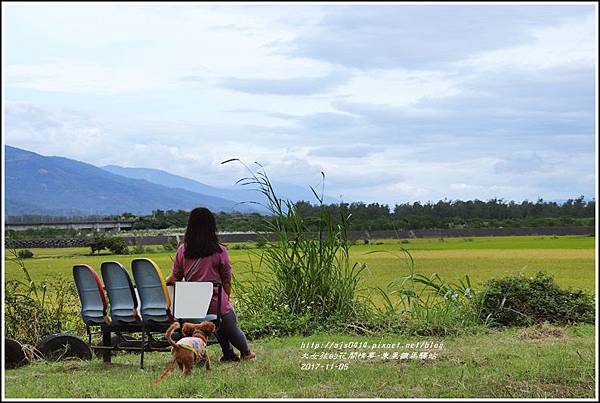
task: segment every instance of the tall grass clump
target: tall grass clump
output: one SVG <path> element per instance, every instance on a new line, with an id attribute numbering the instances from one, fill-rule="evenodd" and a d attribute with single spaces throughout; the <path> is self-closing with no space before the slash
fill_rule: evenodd
<path id="1" fill-rule="evenodd" d="M 319 215 L 315 222 L 309 222 L 298 212 L 293 202 L 278 197 L 263 167 L 257 163 L 257 169 L 253 170 L 237 158 L 222 163 L 239 162 L 248 170 L 249 176 L 237 181 L 243 186 L 250 186 L 263 195 L 265 202 L 260 204 L 271 213 L 263 222 L 264 226 L 258 235 L 262 248 L 252 250 L 258 257 L 258 267 L 251 266 L 252 279 L 245 282 L 236 282 L 236 298 L 243 326 L 250 336 L 293 334 L 307 334 L 319 328 L 331 328 L 355 321 L 357 316 L 366 308 L 356 296 L 364 265 L 350 262 L 349 252 L 350 244 L 347 236 L 349 215 L 340 212 L 336 218 L 331 210 L 323 205 L 323 186 L 320 194 L 311 186 L 312 191 L 319 203 Z M 315 233 L 309 229 L 314 223 L 319 230 Z"/>
<path id="2" fill-rule="evenodd" d="M 20 268 L 26 280 L 10 280 L 5 283 L 5 317 L 4 323 L 6 337 L 16 340 L 23 344 L 35 346 L 43 337 L 52 334 L 68 331 L 78 335 L 85 334 L 84 326 L 79 316 L 79 302 L 75 286 L 72 281 L 65 281 L 59 278 L 37 282 L 33 280 L 23 260 L 13 246 L 7 246 L 8 251 L 14 256 L 10 259 Z"/>
<path id="3" fill-rule="evenodd" d="M 404 257 L 388 251 L 372 251 L 366 253 L 390 253 L 404 261 L 407 273 L 389 284 L 386 288 L 378 287 L 373 289 L 372 295 L 379 295 L 383 303 L 376 303 L 373 297 L 369 299 L 371 305 L 370 316 L 364 327 L 374 329 L 409 334 L 432 336 L 440 336 L 477 331 L 486 322 L 479 319 L 481 315 L 475 303 L 477 293 L 472 285 L 468 275 L 456 281 L 445 281 L 437 272 L 427 276 L 416 272 L 414 260 L 408 250 L 401 248 Z"/>

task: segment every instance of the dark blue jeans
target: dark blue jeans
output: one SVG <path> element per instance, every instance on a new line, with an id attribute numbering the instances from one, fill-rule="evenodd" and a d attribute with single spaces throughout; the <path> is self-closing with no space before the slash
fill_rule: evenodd
<path id="1" fill-rule="evenodd" d="M 237 322 L 237 318 L 234 310 L 232 309 L 229 313 L 221 317 L 221 323 L 217 332 L 218 339 L 224 356 L 228 358 L 235 356 L 235 353 L 232 346 L 239 350 L 243 356 L 250 352 L 247 339 L 245 335 L 240 328 Z"/>

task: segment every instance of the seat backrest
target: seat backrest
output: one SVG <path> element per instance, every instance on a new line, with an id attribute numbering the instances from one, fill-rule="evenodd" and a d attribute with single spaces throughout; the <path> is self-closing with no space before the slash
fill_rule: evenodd
<path id="1" fill-rule="evenodd" d="M 170 302 L 170 311 L 173 315 L 174 313 L 174 284 L 170 284 L 166 286 L 169 294 Z"/>
<path id="2" fill-rule="evenodd" d="M 202 319 L 206 317 L 213 294 L 213 282 L 176 282 L 174 289 L 174 315 L 176 319 Z"/>
<path id="3" fill-rule="evenodd" d="M 91 266 L 83 264 L 78 264 L 73 266 L 73 276 L 77 289 L 81 305 L 81 315 L 83 322 L 87 325 L 98 325 L 110 323 L 107 313 L 107 306 L 102 283 L 98 275 Z"/>
<path id="4" fill-rule="evenodd" d="M 170 309 L 171 305 L 170 296 L 164 278 L 164 276 L 158 265 L 151 260 L 146 258 L 140 258 L 132 260 L 132 271 L 136 286 L 140 299 L 140 311 L 144 322 L 169 322 L 173 320 Z"/>
<path id="5" fill-rule="evenodd" d="M 130 277 L 125 268 L 119 262 L 113 261 L 110 261 L 101 263 L 101 271 L 108 296 L 110 304 L 110 315 L 113 323 L 118 324 L 141 322 L 138 310 L 138 301 L 134 287 Z"/>

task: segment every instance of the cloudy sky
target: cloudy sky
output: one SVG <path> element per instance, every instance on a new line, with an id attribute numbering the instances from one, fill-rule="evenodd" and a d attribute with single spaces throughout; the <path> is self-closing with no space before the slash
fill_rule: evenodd
<path id="1" fill-rule="evenodd" d="M 595 70 L 597 62 L 597 7 L 590 4 L 481 5 L 337 4 L 328 5 L 182 4 L 2 4 L 5 143 L 47 155 L 59 155 L 92 163 L 157 168 L 215 185 L 231 185 L 245 173 L 238 166 L 218 164 L 231 157 L 263 163 L 272 178 L 305 186 L 319 184 L 321 170 L 327 174 L 326 192 L 344 200 L 394 202 L 501 197 L 508 200 L 561 199 L 582 195 L 595 198 Z"/>

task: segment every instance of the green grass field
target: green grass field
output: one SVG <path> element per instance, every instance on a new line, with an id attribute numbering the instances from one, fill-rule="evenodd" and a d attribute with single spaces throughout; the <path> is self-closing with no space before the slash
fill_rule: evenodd
<path id="1" fill-rule="evenodd" d="M 425 274 L 439 273 L 446 280 L 453 280 L 469 275 L 474 285 L 495 276 L 502 276 L 522 272 L 530 275 L 542 269 L 554 275 L 559 286 L 578 288 L 595 291 L 595 238 L 582 236 L 547 237 L 501 237 L 426 239 L 410 240 L 408 244 L 397 240 L 373 241 L 370 245 L 358 244 L 351 247 L 351 259 L 367 263 L 368 268 L 364 273 L 362 285 L 366 287 L 384 286 L 408 273 L 401 247 L 410 250 L 415 262 L 417 272 Z M 119 256 L 111 255 L 89 256 L 89 248 L 69 248 L 65 249 L 32 249 L 34 257 L 25 261 L 34 280 L 40 280 L 50 276 L 63 276 L 70 280 L 72 265 L 78 263 L 87 263 L 98 270 L 102 261 L 117 260 L 129 268 L 132 258 L 146 256 L 155 261 L 167 276 L 171 269 L 174 252 L 159 252 Z M 259 260 L 252 254 L 258 250 L 243 249 L 245 244 L 228 245 L 234 273 L 241 280 L 250 277 L 250 262 L 256 267 Z M 14 262 L 6 261 L 6 280 L 23 278 L 23 274 Z M 160 246 L 154 246 L 154 251 L 161 250 Z M 368 253 L 381 250 L 381 253 Z"/>
<path id="2" fill-rule="evenodd" d="M 378 358 L 364 361 L 342 360 L 334 363 L 348 365 L 348 369 L 328 368 L 323 360 L 310 361 L 302 358 L 301 343 L 334 341 L 402 343 L 434 340 L 429 338 L 392 335 L 363 336 L 318 334 L 307 337 L 268 338 L 250 341 L 258 356 L 257 361 L 234 364 L 219 364 L 219 349 L 216 345 L 209 348 L 213 364 L 213 371 L 196 370 L 188 379 L 170 373 L 158 386 L 153 382 L 165 369 L 170 356 L 165 353 L 148 353 L 146 370 L 139 370 L 139 356 L 132 354 L 117 354 L 110 365 L 98 359 L 90 361 L 37 362 L 22 368 L 5 372 L 5 395 L 11 398 L 128 398 L 138 397 L 169 398 L 211 397 L 216 398 L 236 397 L 305 398 L 335 397 L 406 398 L 464 397 L 593 398 L 595 391 L 595 350 L 593 325 L 580 325 L 566 328 L 554 328 L 549 332 L 514 328 L 498 331 L 484 329 L 476 334 L 438 338 L 445 346 L 434 360 L 385 360 Z M 367 245 L 358 243 L 351 248 L 351 260 L 368 263 L 362 282 L 364 287 L 384 286 L 409 272 L 401 248 L 408 248 L 414 259 L 416 272 L 426 274 L 438 273 L 446 280 L 456 280 L 468 274 L 474 284 L 496 277 L 522 272 L 529 274 L 544 270 L 554 275 L 556 282 L 563 287 L 580 288 L 592 293 L 595 289 L 595 238 L 577 236 L 547 237 L 521 237 L 422 239 L 402 243 L 398 240 L 379 240 Z M 76 262 L 89 264 L 98 270 L 102 261 L 115 259 L 129 268 L 132 258 L 143 256 L 153 259 L 162 269 L 165 277 L 170 271 L 174 252 L 157 252 L 163 248 L 156 245 L 152 254 L 115 256 L 111 255 L 89 256 L 89 248 L 51 249 L 32 249 L 34 258 L 24 260 L 33 278 L 39 280 L 56 276 L 72 282 L 71 269 Z M 253 244 L 228 245 L 235 275 L 242 280 L 251 276 L 249 263 L 258 264 Z M 5 280 L 25 278 L 20 268 L 6 256 Z M 320 368 L 303 369 L 303 364 L 320 363 Z"/>
<path id="3" fill-rule="evenodd" d="M 189 378 L 182 378 L 178 370 L 169 374 L 158 384 L 153 383 L 165 370 L 169 357 L 168 353 L 148 353 L 145 370 L 139 370 L 139 356 L 132 354 L 118 354 L 111 364 L 105 364 L 99 359 L 88 361 L 39 362 L 19 369 L 5 371 L 5 397 L 16 398 L 241 398 L 247 397 L 286 398 L 344 397 L 349 398 L 450 398 L 455 397 L 594 398 L 594 328 L 588 324 L 559 330 L 558 334 L 540 332 L 539 336 L 527 329 L 513 329 L 458 338 L 425 339 L 444 343 L 434 359 L 416 360 L 382 359 L 382 353 L 422 351 L 414 348 L 371 348 L 374 343 L 417 343 L 422 339 L 393 336 L 360 336 L 319 334 L 308 337 L 294 337 L 258 340 L 251 343 L 258 356 L 255 361 L 225 364 L 218 362 L 219 353 L 217 345 L 208 348 L 214 367 L 208 373 L 202 368 L 196 369 Z M 376 359 L 319 360 L 303 359 L 302 354 L 308 351 L 336 351 L 332 349 L 309 350 L 300 348 L 302 343 L 350 342 L 368 343 L 366 349 L 341 349 L 337 351 L 376 352 Z"/>

